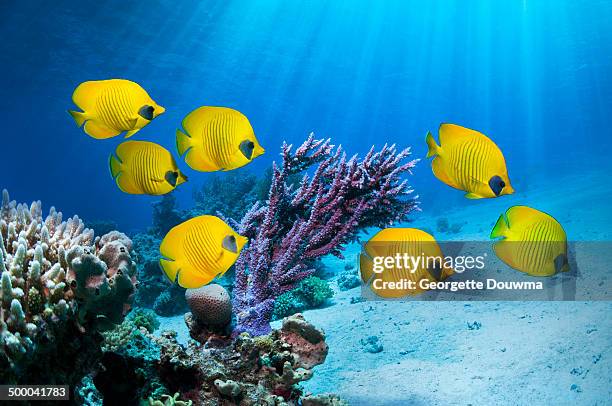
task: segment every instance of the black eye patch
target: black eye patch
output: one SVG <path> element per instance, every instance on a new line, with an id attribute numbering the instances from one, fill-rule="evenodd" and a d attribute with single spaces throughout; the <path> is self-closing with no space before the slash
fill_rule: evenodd
<path id="1" fill-rule="evenodd" d="M 173 171 L 167 171 L 165 175 L 165 180 L 174 187 L 176 185 L 178 177 L 178 173 Z"/>
<path id="2" fill-rule="evenodd" d="M 236 239 L 233 235 L 230 235 L 225 237 L 222 241 L 222 247 L 227 250 L 236 254 L 238 249 Z"/>
<path id="3" fill-rule="evenodd" d="M 241 142 L 239 148 L 242 153 L 247 159 L 251 159 L 254 148 L 254 143 L 251 141 L 246 140 Z"/>
<path id="4" fill-rule="evenodd" d="M 149 121 L 153 119 L 154 107 L 149 105 L 143 105 L 138 112 L 139 115 Z"/>
<path id="5" fill-rule="evenodd" d="M 493 176 L 489 181 L 488 183 L 491 189 L 496 196 L 499 196 L 502 190 L 506 185 L 502 178 L 498 176 Z"/>

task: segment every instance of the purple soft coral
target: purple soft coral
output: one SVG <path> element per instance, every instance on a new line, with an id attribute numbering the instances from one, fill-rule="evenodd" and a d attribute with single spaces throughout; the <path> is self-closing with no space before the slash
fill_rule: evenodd
<path id="1" fill-rule="evenodd" d="M 409 148 L 397 153 L 395 146 L 384 146 L 378 153 L 372 148 L 363 160 L 359 161 L 356 155 L 348 159 L 341 146 L 336 148 L 328 140 L 316 140 L 312 134 L 293 154 L 291 145 L 284 144 L 282 148 L 282 163 L 280 167 L 274 164 L 267 205 L 256 203 L 235 226 L 240 234 L 248 237 L 250 242 L 236 263 L 236 278 L 234 290 L 234 305 L 238 321 L 235 332 L 248 332 L 254 335 L 267 334 L 270 330 L 269 323 L 276 298 L 283 293 L 294 288 L 298 282 L 313 274 L 315 261 L 324 255 L 331 254 L 341 258 L 344 245 L 357 239 L 358 233 L 366 227 L 383 227 L 406 220 L 408 214 L 418 207 L 407 180 L 402 180 L 401 175 L 412 170 L 418 160 L 403 162 L 410 154 Z M 304 174 L 296 189 L 291 182 L 293 176 L 305 171 L 317 164 L 318 166 L 312 175 Z"/>

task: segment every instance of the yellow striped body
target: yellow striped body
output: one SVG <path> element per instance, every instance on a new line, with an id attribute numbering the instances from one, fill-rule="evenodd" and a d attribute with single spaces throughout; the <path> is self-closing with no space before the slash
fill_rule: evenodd
<path id="1" fill-rule="evenodd" d="M 117 148 L 114 156 L 110 157 L 110 167 L 111 173 L 119 188 L 126 193 L 135 194 L 162 195 L 170 192 L 177 186 L 186 181 L 186 177 L 179 170 L 174 159 L 169 151 L 155 143 L 142 141 L 127 141 L 120 144 Z"/>
<path id="2" fill-rule="evenodd" d="M 515 192 L 510 183 L 503 154 L 494 142 L 484 135 L 476 131 L 452 124 L 442 124 L 439 129 L 440 147 L 429 133 L 427 137 L 427 142 L 429 146 L 428 156 L 436 156 L 432 162 L 432 169 L 436 177 L 451 187 L 467 192 L 466 197 L 471 198 L 491 198 Z"/>
<path id="3" fill-rule="evenodd" d="M 160 265 L 167 276 L 172 282 L 176 282 L 184 288 L 197 288 L 209 283 L 217 276 L 226 272 L 235 262 L 242 248 L 247 241 L 246 237 L 241 236 L 218 217 L 205 215 L 193 218 L 172 228 L 164 238 L 160 246 L 160 252 L 163 257 L 160 261 Z M 228 238 L 233 238 L 235 242 L 235 252 L 224 247 L 224 240 Z"/>
<path id="4" fill-rule="evenodd" d="M 562 226 L 551 216 L 545 213 L 526 206 L 514 206 L 507 210 L 505 215 L 500 216 L 491 234 L 492 238 L 504 238 L 494 244 L 494 251 L 501 260 L 516 270 L 535 276 L 549 276 L 561 271 L 567 271 L 567 238 Z"/>
<path id="5" fill-rule="evenodd" d="M 413 228 L 388 228 L 380 231 L 365 244 L 364 248 L 365 254 L 360 255 L 360 271 L 363 282 L 368 283 L 374 293 L 382 297 L 393 298 L 420 294 L 424 290 L 418 285 L 421 280 L 431 281 L 444 280 L 453 273 L 452 269 L 444 266 L 444 260 L 442 252 L 434 237 L 424 231 Z M 385 266 L 383 271 L 379 273 L 375 272 L 375 258 L 390 257 L 396 258 L 397 254 L 401 256 L 407 255 L 414 258 L 430 258 L 431 262 L 428 265 L 425 259 L 415 267 L 406 267 L 406 262 L 401 261 L 400 266 L 396 263 L 389 267 Z M 386 285 L 380 282 L 389 282 L 398 283 L 404 280 L 414 282 L 414 288 L 399 289 L 395 288 L 385 288 Z M 441 265 L 437 270 L 437 277 L 433 265 Z"/>
<path id="6" fill-rule="evenodd" d="M 186 116 L 182 123 L 184 132 L 177 130 L 177 147 L 180 155 L 186 153 L 185 158 L 186 163 L 193 169 L 208 172 L 222 170 L 232 170 L 246 165 L 259 155 L 263 154 L 264 150 L 256 139 L 254 132 L 247 118 L 239 112 L 233 109 L 221 107 L 211 107 L 205 106 L 197 109 Z M 247 145 L 249 149 L 245 149 Z"/>
<path id="7" fill-rule="evenodd" d="M 73 93 L 73 101 L 83 112 L 70 112 L 79 126 L 84 123 L 84 131 L 89 135 L 98 139 L 110 138 L 127 131 L 126 137 L 130 136 L 145 126 L 154 118 L 163 113 L 165 109 L 157 104 L 140 85 L 131 81 L 122 79 L 109 79 L 111 80 L 90 81 L 80 84 Z M 144 108 L 151 108 L 150 115 L 147 119 L 140 110 Z"/>

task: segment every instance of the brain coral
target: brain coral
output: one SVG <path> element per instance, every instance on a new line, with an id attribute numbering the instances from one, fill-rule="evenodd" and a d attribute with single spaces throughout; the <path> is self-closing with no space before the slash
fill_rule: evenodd
<path id="1" fill-rule="evenodd" d="M 186 289 L 185 296 L 188 304 L 194 317 L 201 323 L 209 325 L 226 325 L 231 321 L 232 311 L 231 299 L 225 288 L 217 284 L 211 284 L 195 289 Z"/>
<path id="2" fill-rule="evenodd" d="M 10 201 L 8 192 L 4 189 L 0 211 L 0 381 L 18 381 L 25 376 L 34 379 L 34 369 L 44 376 L 46 363 L 68 364 L 67 373 L 74 375 L 79 368 L 68 359 L 71 350 L 82 360 L 87 352 L 97 350 L 82 347 L 84 342 L 95 341 L 94 332 L 112 324 L 120 323 L 129 307 L 136 284 L 135 265 L 131 259 L 131 240 L 123 234 L 114 231 L 94 240 L 94 232 L 86 228 L 77 215 L 63 222 L 62 213 L 51 208 L 48 216 L 43 218 L 40 200 L 29 206 Z M 53 346 L 63 351 L 63 362 L 54 358 Z M 61 366 L 53 366 L 48 373 L 54 373 L 61 370 Z"/>

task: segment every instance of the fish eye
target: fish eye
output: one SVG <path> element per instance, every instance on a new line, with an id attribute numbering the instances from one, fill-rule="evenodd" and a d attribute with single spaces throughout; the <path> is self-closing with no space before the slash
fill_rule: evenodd
<path id="1" fill-rule="evenodd" d="M 501 181 L 500 182 L 500 187 L 503 188 L 507 185 L 506 184 L 503 180 Z"/>

